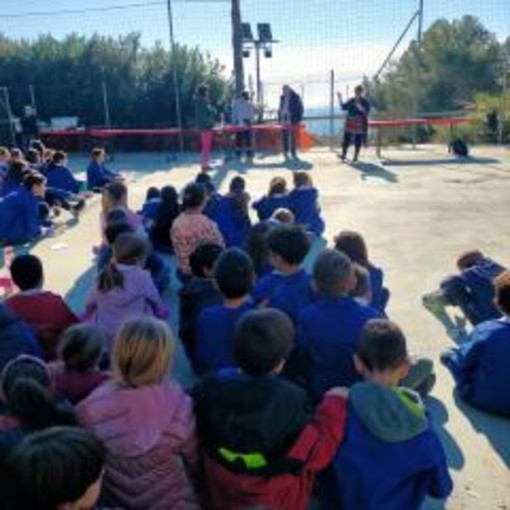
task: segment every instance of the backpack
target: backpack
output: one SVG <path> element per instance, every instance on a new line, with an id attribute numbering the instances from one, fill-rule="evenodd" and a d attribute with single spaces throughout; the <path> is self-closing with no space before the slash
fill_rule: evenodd
<path id="1" fill-rule="evenodd" d="M 462 140 L 457 138 L 453 140 L 450 144 L 450 152 L 453 152 L 453 154 L 459 157 L 467 157 L 469 154 L 469 149 L 466 143 Z"/>

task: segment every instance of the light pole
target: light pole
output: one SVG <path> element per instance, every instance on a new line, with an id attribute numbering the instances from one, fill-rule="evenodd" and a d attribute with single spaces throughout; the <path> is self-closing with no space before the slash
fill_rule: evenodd
<path id="1" fill-rule="evenodd" d="M 256 102 L 260 105 L 262 101 L 261 65 L 261 52 L 263 49 L 265 58 L 272 58 L 272 45 L 279 42 L 273 38 L 270 23 L 257 23 L 258 39 L 254 38 L 250 23 L 242 23 L 242 51 L 243 57 L 248 58 L 252 49 L 256 50 L 255 51 L 256 79 Z"/>
<path id="2" fill-rule="evenodd" d="M 182 118 L 180 100 L 180 90 L 178 77 L 177 60 L 176 45 L 174 35 L 173 19 L 172 0 L 167 0 L 167 8 L 169 31 L 169 37 L 171 57 L 170 64 L 171 62 L 174 91 L 176 116 L 179 140 L 179 145 L 181 153 L 184 151 L 184 142 L 182 128 Z"/>

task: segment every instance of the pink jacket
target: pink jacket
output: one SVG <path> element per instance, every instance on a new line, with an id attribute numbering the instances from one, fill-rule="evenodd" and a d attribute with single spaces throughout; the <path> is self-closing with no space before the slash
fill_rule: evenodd
<path id="1" fill-rule="evenodd" d="M 194 510 L 200 507 L 190 476 L 196 472 L 198 464 L 198 451 L 192 402 L 179 385 L 171 382 L 160 385 L 135 388 L 122 387 L 113 381 L 104 383 L 76 407 L 76 413 L 80 424 L 100 438 L 106 446 L 107 454 L 103 491 L 105 505 L 130 510 Z"/>

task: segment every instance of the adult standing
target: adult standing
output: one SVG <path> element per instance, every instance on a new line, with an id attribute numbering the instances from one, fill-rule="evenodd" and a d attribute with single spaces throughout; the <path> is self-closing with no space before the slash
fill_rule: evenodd
<path id="1" fill-rule="evenodd" d="M 38 139 L 39 135 L 39 130 L 37 117 L 35 109 L 31 106 L 28 105 L 24 107 L 24 114 L 20 121 L 21 127 L 23 151 L 28 150 L 32 141 Z"/>
<path id="2" fill-rule="evenodd" d="M 247 91 L 244 91 L 239 98 L 234 101 L 232 107 L 232 123 L 237 126 L 245 128 L 236 132 L 236 154 L 239 160 L 242 156 L 243 149 L 246 151 L 247 161 L 250 164 L 253 160 L 253 140 L 251 126 L 255 121 L 256 113 L 256 109 L 251 100 L 250 95 Z"/>
<path id="3" fill-rule="evenodd" d="M 301 97 L 288 85 L 283 85 L 278 115 L 279 121 L 282 125 L 282 131 L 284 154 L 285 159 L 288 160 L 289 156 L 289 151 L 292 158 L 297 159 L 297 135 L 299 126 L 303 119 L 304 109 Z"/>
<path id="4" fill-rule="evenodd" d="M 363 86 L 359 85 L 355 89 L 355 96 L 343 104 L 341 93 L 338 93 L 339 100 L 341 109 L 347 113 L 341 157 L 342 161 L 345 161 L 349 147 L 353 141 L 355 148 L 353 162 L 357 162 L 361 148 L 366 141 L 368 128 L 368 118 L 370 111 L 370 104 L 364 96 L 365 91 Z"/>
<path id="5" fill-rule="evenodd" d="M 217 113 L 216 109 L 210 104 L 209 93 L 209 88 L 205 85 L 201 85 L 197 88 L 196 97 L 196 101 L 195 105 L 196 109 L 196 121 L 197 127 L 200 131 L 201 135 L 201 164 L 202 172 L 207 172 L 210 168 L 210 156 L 213 139 L 213 128 L 215 124 L 215 120 Z"/>

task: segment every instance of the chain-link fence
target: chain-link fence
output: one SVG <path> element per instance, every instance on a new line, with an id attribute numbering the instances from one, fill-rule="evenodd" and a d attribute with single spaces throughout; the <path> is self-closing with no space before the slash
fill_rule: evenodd
<path id="1" fill-rule="evenodd" d="M 506 108 L 504 99 L 497 99 L 507 85 L 508 60 L 504 60 L 503 49 L 510 50 L 509 34 L 510 4 L 509 0 L 451 0 L 447 2 L 410 0 L 367 0 L 356 4 L 349 0 L 240 0 L 242 21 L 250 24 L 256 39 L 258 23 L 269 23 L 274 41 L 260 53 L 258 71 L 255 51 L 246 52 L 243 61 L 246 87 L 259 97 L 265 120 L 274 118 L 282 85 L 289 84 L 303 97 L 309 130 L 321 139 L 341 131 L 342 119 L 322 118 L 338 113 L 336 90 L 348 96 L 356 84 L 366 81 L 376 113 L 384 117 L 408 117 L 424 114 L 447 115 L 460 110 L 472 111 L 479 106 L 476 90 L 486 94 L 482 107 L 484 117 L 497 112 L 493 130 L 501 137 Z M 231 0 L 85 0 L 79 4 L 56 0 L 51 3 L 39 0 L 4 0 L 0 6 L 0 112 L 0 128 L 8 132 L 11 125 L 6 119 L 18 117 L 25 103 L 35 105 L 42 121 L 49 122 L 57 117 L 89 125 L 132 126 L 192 125 L 193 117 L 193 90 L 202 76 L 223 81 L 223 87 L 215 84 L 215 95 L 220 111 L 225 111 L 232 95 L 232 41 Z M 32 41 L 45 34 L 49 36 L 38 57 L 55 62 L 63 48 L 57 44 L 71 34 L 87 40 L 94 37 L 112 38 L 119 46 L 90 44 L 80 54 L 82 66 L 68 64 L 58 69 L 54 66 L 46 73 L 34 64 L 26 45 L 18 47 L 12 42 L 21 39 Z M 194 48 L 218 63 L 199 72 Z M 191 48 L 189 53 L 170 58 L 170 25 L 174 43 L 180 48 Z M 475 16 L 480 23 L 458 27 L 465 14 Z M 69 40 L 65 50 L 72 57 L 77 41 Z M 466 67 L 481 71 L 459 79 Z M 439 65 L 442 59 L 449 62 L 450 76 Z M 481 51 L 484 55 L 478 69 L 475 64 Z M 172 79 L 172 64 L 179 71 Z M 74 97 L 75 101 L 64 102 L 64 96 Z M 138 37 L 125 37 L 135 31 Z"/>

